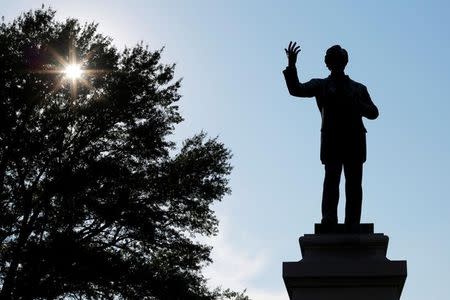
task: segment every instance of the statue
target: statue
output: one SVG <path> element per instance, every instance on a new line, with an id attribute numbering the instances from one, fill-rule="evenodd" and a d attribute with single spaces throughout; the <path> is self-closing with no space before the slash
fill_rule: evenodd
<path id="1" fill-rule="evenodd" d="M 339 198 L 339 185 L 342 169 L 344 169 L 346 202 L 345 211 L 345 224 L 352 226 L 360 224 L 362 200 L 362 182 L 363 164 L 366 160 L 366 130 L 362 121 L 362 117 L 372 120 L 377 118 L 379 114 L 377 107 L 372 102 L 366 87 L 362 84 L 352 80 L 344 72 L 348 59 L 347 51 L 338 45 L 333 46 L 326 51 L 325 63 L 331 74 L 325 79 L 313 79 L 304 83 L 300 83 L 297 75 L 296 62 L 300 47 L 295 43 L 290 42 L 288 47 L 285 51 L 288 59 L 288 65 L 283 72 L 289 92 L 292 96 L 301 97 L 315 97 L 317 105 L 322 117 L 320 158 L 325 168 L 325 174 L 322 198 L 322 224 L 338 224 L 337 210 Z"/>

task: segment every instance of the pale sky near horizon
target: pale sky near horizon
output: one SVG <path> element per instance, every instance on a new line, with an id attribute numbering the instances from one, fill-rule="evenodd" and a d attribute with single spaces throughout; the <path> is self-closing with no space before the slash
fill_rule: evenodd
<path id="1" fill-rule="evenodd" d="M 391 260 L 408 260 L 408 276 L 401 300 L 448 299 L 450 292 L 450 240 L 446 237 L 450 229 L 448 186 L 450 182 L 449 100 L 450 72 L 450 2 L 446 1 L 254 1 L 231 0 L 225 1 L 162 1 L 106 1 L 80 0 L 62 1 L 1 0 L 0 14 L 8 21 L 31 8 L 40 8 L 42 3 L 57 10 L 57 18 L 75 17 L 83 21 L 99 22 L 99 31 L 112 37 L 117 47 L 132 46 L 141 40 L 155 50 L 165 45 L 164 62 L 177 62 L 176 77 L 183 77 L 180 106 L 185 122 L 177 128 L 175 139 L 179 141 L 204 129 L 211 136 L 216 136 L 232 150 L 234 168 L 230 182 L 233 192 L 215 207 L 220 220 L 220 234 L 212 240 L 214 264 L 206 271 L 212 283 L 239 290 L 246 289 L 253 300 L 277 300 L 288 299 L 281 276 L 281 261 L 296 261 L 301 259 L 298 241 L 300 235 L 313 232 L 313 224 L 320 221 L 320 204 L 323 169 L 319 159 L 320 115 L 313 100 L 293 98 L 287 92 L 282 74 L 286 61 L 284 50 L 290 40 L 298 41 L 301 45 L 298 67 L 301 80 L 326 77 L 328 72 L 323 62 L 324 53 L 330 45 L 339 44 L 348 50 L 350 58 L 347 71 L 351 78 L 366 85 L 373 100 L 380 110 L 380 117 L 374 121 L 365 120 L 368 133 L 368 158 L 364 172 L 364 197 L 362 222 L 375 223 L 375 231 L 384 233 L 390 237 L 388 256 Z M 343 220 L 343 200 L 341 200 L 339 220 Z"/>

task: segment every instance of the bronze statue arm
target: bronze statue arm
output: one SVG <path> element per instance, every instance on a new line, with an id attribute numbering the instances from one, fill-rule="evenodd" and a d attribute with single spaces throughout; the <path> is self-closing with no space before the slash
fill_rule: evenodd
<path id="1" fill-rule="evenodd" d="M 288 66 L 283 72 L 286 82 L 289 93 L 293 96 L 302 97 L 312 97 L 316 96 L 320 80 L 314 79 L 308 82 L 304 83 L 300 83 L 298 78 L 296 66 L 297 56 L 301 50 L 299 45 L 298 47 L 296 42 L 294 43 L 291 41 L 288 46 L 285 50 L 286 55 L 288 59 Z"/>
<path id="2" fill-rule="evenodd" d="M 377 107 L 376 106 L 372 101 L 366 87 L 364 87 L 362 93 L 362 95 L 359 102 L 359 106 L 362 117 L 363 116 L 371 120 L 375 119 L 379 116 L 379 112 Z"/>
<path id="3" fill-rule="evenodd" d="M 298 97 L 312 97 L 316 96 L 319 89 L 320 79 L 313 79 L 305 83 L 300 83 L 298 77 L 296 68 L 288 66 L 283 72 L 288 90 L 290 95 Z"/>

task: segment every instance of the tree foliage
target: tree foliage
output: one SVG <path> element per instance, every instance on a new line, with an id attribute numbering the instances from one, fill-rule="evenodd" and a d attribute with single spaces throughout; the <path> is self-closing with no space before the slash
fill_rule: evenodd
<path id="1" fill-rule="evenodd" d="M 227 178 L 230 172 L 230 152 L 216 139 L 209 138 L 202 132 L 185 141 L 179 150 L 171 139 L 175 125 L 182 122 L 178 107 L 180 81 L 174 79 L 174 65 L 160 63 L 162 50 L 152 51 L 142 43 L 120 51 L 114 47 L 110 38 L 97 32 L 96 24 L 80 24 L 75 18 L 57 22 L 53 9 L 41 9 L 26 13 L 9 23 L 0 24 L 0 220 L 0 278 L 2 299 L 213 299 L 237 296 L 245 299 L 243 294 L 227 293 L 209 289 L 201 272 L 203 266 L 211 261 L 209 247 L 195 240 L 194 235 L 213 235 L 217 230 L 217 220 L 211 208 L 212 202 L 220 200 L 229 191 Z M 71 60 L 78 61 L 86 72 L 80 79 L 69 80 L 61 70 Z"/>

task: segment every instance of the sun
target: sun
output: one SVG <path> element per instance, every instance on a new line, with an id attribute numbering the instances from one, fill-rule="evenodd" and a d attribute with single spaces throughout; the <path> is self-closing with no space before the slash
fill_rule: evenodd
<path id="1" fill-rule="evenodd" d="M 80 65 L 78 64 L 70 64 L 65 67 L 64 72 L 65 76 L 70 79 L 75 80 L 75 79 L 79 79 L 83 73 L 83 70 L 82 70 Z"/>
<path id="2" fill-rule="evenodd" d="M 102 69 L 93 69 L 89 68 L 89 58 L 92 57 L 92 53 L 90 52 L 82 56 L 77 55 L 77 50 L 69 45 L 68 55 L 61 55 L 55 50 L 49 47 L 49 51 L 53 56 L 57 62 L 46 70 L 39 70 L 39 73 L 57 74 L 57 75 L 53 90 L 55 92 L 60 89 L 69 88 L 73 99 L 77 98 L 79 88 L 91 90 L 95 87 L 91 84 L 93 76 L 111 72 L 110 70 Z"/>

